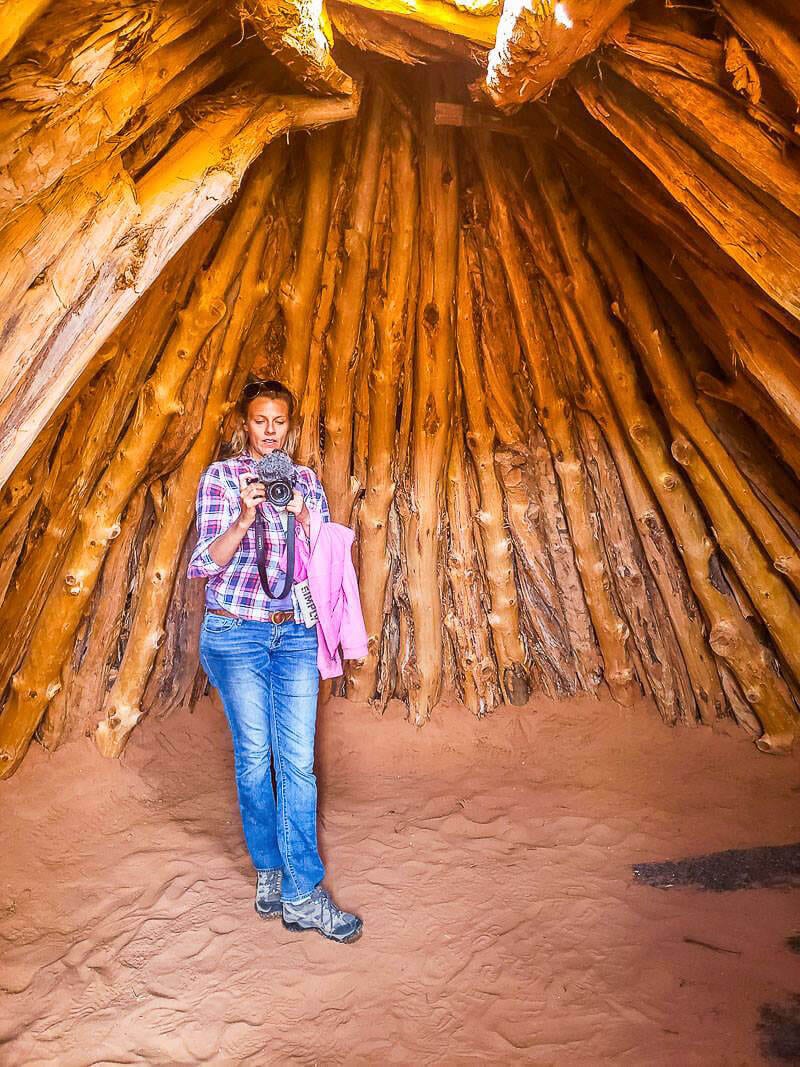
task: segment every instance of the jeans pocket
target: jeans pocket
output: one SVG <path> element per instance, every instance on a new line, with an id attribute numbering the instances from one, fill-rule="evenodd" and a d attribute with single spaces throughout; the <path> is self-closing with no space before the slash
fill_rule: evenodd
<path id="1" fill-rule="evenodd" d="M 203 620 L 203 629 L 206 633 L 213 634 L 228 632 L 238 624 L 238 620 L 234 618 L 210 613 L 206 613 Z"/>

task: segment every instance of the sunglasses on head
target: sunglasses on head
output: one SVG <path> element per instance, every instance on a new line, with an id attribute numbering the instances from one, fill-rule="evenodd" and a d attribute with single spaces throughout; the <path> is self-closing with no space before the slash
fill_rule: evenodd
<path id="1" fill-rule="evenodd" d="M 282 383 L 275 380 L 267 380 L 257 379 L 247 384 L 244 388 L 243 395 L 246 400 L 250 400 L 267 391 L 275 390 L 282 394 L 285 393 L 285 388 Z"/>

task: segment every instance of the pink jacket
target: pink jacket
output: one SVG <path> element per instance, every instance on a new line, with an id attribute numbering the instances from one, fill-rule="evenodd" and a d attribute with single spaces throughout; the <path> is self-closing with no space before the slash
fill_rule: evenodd
<path id="1" fill-rule="evenodd" d="M 321 514 L 310 507 L 309 543 L 300 539 L 296 541 L 298 560 L 306 569 L 311 594 L 318 613 L 317 629 L 318 649 L 317 663 L 321 677 L 325 679 L 341 676 L 343 671 L 339 650 L 340 645 L 344 659 L 361 659 L 368 653 L 368 641 L 360 603 L 358 586 L 351 553 L 354 534 L 350 528 L 333 522 L 323 522 Z"/>

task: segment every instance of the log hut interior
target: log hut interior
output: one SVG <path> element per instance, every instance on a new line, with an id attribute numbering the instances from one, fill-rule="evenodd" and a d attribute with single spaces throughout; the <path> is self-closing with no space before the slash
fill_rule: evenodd
<path id="1" fill-rule="evenodd" d="M 233 404 L 248 376 L 281 378 L 299 400 L 293 456 L 320 474 L 335 522 L 351 525 L 369 652 L 320 694 L 335 727 L 372 746 L 391 734 L 399 762 L 467 744 L 490 746 L 512 721 L 531 754 L 503 775 L 524 777 L 537 762 L 536 721 L 553 726 L 541 748 L 587 746 L 613 721 L 636 750 L 691 782 L 730 775 L 744 822 L 727 844 L 785 847 L 799 829 L 790 805 L 800 713 L 800 20 L 794 0 L 244 0 L 2 0 L 0 29 L 0 779 L 16 833 L 30 798 L 84 779 L 114 784 L 181 722 L 188 738 L 212 698 L 197 656 L 204 583 L 188 579 L 199 474 L 227 449 L 238 419 Z M 319 1063 L 438 1062 L 618 1063 L 622 1045 L 537 1045 L 512 996 L 504 1047 L 488 1042 L 478 1020 L 462 1045 L 436 1045 L 450 1024 L 398 1014 L 382 1041 L 320 1046 Z M 797 1000 L 792 1020 L 750 1004 L 739 991 L 727 1001 L 754 1043 L 749 1053 L 711 1029 L 696 1061 L 666 1025 L 643 1062 L 754 1063 L 799 1039 Z M 225 1046 L 223 1026 L 213 1052 L 146 1041 L 131 1062 L 313 1062 L 310 1014 L 305 1045 Z M 12 1062 L 101 1062 L 45 1041 L 33 1023 L 3 1029 Z M 762 884 L 758 923 L 788 914 Z M 674 848 L 714 852 L 714 834 L 675 839 Z M 607 1034 L 649 1031 L 622 1010 Z M 741 969 L 741 952 L 705 963 Z M 76 811 L 104 800 L 77 790 Z M 222 726 L 203 763 L 226 743 Z M 219 788 L 235 807 L 230 774 Z"/>

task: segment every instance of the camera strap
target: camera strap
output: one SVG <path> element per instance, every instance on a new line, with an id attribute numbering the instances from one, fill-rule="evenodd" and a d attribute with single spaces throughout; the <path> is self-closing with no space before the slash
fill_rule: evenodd
<path id="1" fill-rule="evenodd" d="M 294 578 L 295 550 L 295 513 L 287 513 L 287 529 L 286 533 L 287 555 L 286 574 L 283 589 L 279 592 L 274 592 L 270 587 L 266 563 L 266 523 L 261 512 L 257 511 L 255 527 L 256 551 L 257 563 L 260 580 L 265 593 L 271 599 L 282 600 L 290 593 Z"/>

